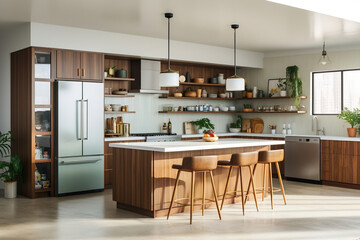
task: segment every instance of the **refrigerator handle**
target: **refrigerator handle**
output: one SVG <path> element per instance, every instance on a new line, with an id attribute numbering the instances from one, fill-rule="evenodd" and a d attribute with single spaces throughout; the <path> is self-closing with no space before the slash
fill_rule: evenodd
<path id="1" fill-rule="evenodd" d="M 76 109 L 77 121 L 76 125 L 77 133 L 77 137 L 76 135 L 77 140 L 82 140 L 82 103 L 81 105 L 82 100 L 76 100 L 76 106 L 77 104 Z"/>
<path id="2" fill-rule="evenodd" d="M 83 117 L 83 121 L 85 122 L 84 126 L 84 130 L 82 131 L 84 131 L 83 140 L 88 140 L 88 114 L 89 116 L 88 112 L 89 108 L 88 110 L 88 99 L 84 100 L 82 100 L 83 104 L 82 108 L 83 108 L 84 113 Z M 84 107 L 84 104 L 86 104 L 86 107 Z"/>

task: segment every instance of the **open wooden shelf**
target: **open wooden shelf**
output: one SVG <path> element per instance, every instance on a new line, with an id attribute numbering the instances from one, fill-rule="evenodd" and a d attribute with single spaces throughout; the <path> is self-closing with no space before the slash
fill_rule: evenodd
<path id="1" fill-rule="evenodd" d="M 103 96 L 107 97 L 122 98 L 135 97 L 135 95 L 119 95 L 113 94 L 111 95 L 105 95 Z"/>
<path id="2" fill-rule="evenodd" d="M 50 135 L 53 133 L 51 132 L 43 132 L 35 131 L 35 135 L 38 136 L 45 136 Z"/>
<path id="3" fill-rule="evenodd" d="M 203 97 L 199 98 L 195 97 L 167 97 L 161 96 L 158 98 L 169 99 L 177 99 L 194 100 L 226 100 L 230 101 L 237 100 L 237 98 L 219 98 Z"/>
<path id="4" fill-rule="evenodd" d="M 48 188 L 35 189 L 35 191 L 34 189 L 35 193 L 46 192 L 51 192 L 52 191 L 52 187 L 50 187 Z"/>
<path id="5" fill-rule="evenodd" d="M 225 87 L 225 84 L 219 84 L 203 83 L 187 82 L 180 82 L 180 85 L 186 85 L 201 86 L 208 86 L 221 87 Z"/>
<path id="6" fill-rule="evenodd" d="M 287 99 L 296 99 L 292 97 L 264 97 L 262 98 L 239 98 L 236 100 L 272 100 Z M 305 99 L 308 97 L 306 96 L 301 96 L 300 99 Z"/>
<path id="7" fill-rule="evenodd" d="M 124 114 L 133 113 L 137 113 L 134 111 L 105 111 L 105 114 Z"/>
<path id="8" fill-rule="evenodd" d="M 35 163 L 34 161 L 35 164 L 40 163 L 51 163 L 52 161 L 52 159 L 50 158 L 48 159 L 35 159 Z"/>
<path id="9" fill-rule="evenodd" d="M 242 113 L 239 111 L 160 111 L 157 113 L 167 113 L 171 114 L 175 113 L 173 114 L 189 113 L 230 113 L 228 114 L 237 113 Z"/>
<path id="10" fill-rule="evenodd" d="M 259 111 L 247 112 L 241 111 L 238 113 L 245 113 L 243 114 L 248 113 L 280 113 L 278 114 L 285 113 L 301 114 L 305 114 L 307 112 L 305 111 Z"/>
<path id="11" fill-rule="evenodd" d="M 116 81 L 135 81 L 135 78 L 122 78 L 112 77 L 109 77 L 105 78 L 105 80 Z"/>

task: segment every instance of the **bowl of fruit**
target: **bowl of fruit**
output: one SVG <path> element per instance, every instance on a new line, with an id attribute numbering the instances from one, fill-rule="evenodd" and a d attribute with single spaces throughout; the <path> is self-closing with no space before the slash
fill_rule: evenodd
<path id="1" fill-rule="evenodd" d="M 211 130 L 208 130 L 204 133 L 203 140 L 207 142 L 214 142 L 218 140 L 218 137 L 216 135 L 214 130 L 210 129 Z"/>

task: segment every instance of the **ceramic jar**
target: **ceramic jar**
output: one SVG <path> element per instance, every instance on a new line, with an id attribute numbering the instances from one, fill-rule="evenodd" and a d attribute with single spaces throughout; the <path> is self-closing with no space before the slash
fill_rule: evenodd
<path id="1" fill-rule="evenodd" d="M 219 72 L 218 79 L 218 84 L 225 84 L 224 74 L 220 73 Z"/>

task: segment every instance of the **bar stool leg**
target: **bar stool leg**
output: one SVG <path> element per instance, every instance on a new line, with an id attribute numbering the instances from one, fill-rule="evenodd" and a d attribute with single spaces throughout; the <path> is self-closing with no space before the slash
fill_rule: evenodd
<path id="1" fill-rule="evenodd" d="M 244 206 L 245 202 L 244 204 L 244 196 L 243 185 L 242 170 L 241 166 L 239 166 L 240 178 L 241 192 L 242 206 L 243 216 L 245 215 Z"/>
<path id="2" fill-rule="evenodd" d="M 215 200 L 216 205 L 219 217 L 220 221 L 221 219 L 221 215 L 218 203 L 218 200 L 216 191 L 213 177 L 212 171 L 209 171 L 212 185 L 213 190 L 214 194 Z"/>
<path id="3" fill-rule="evenodd" d="M 192 224 L 192 220 L 193 208 L 194 190 L 195 174 L 193 170 L 191 173 L 191 197 L 190 212 L 190 224 Z"/>
<path id="4" fill-rule="evenodd" d="M 201 187 L 203 187 L 202 198 L 202 216 L 204 216 L 205 199 L 205 176 L 206 172 L 202 172 L 202 178 L 203 176 L 202 182 L 203 186 Z"/>
<path id="5" fill-rule="evenodd" d="M 253 194 L 255 202 L 256 207 L 258 212 L 259 212 L 257 201 L 255 188 L 253 176 L 252 171 L 250 166 L 248 166 L 250 175 L 251 183 L 253 190 Z"/>
<path id="6" fill-rule="evenodd" d="M 245 198 L 245 204 L 246 204 L 248 197 L 251 185 L 250 180 L 249 182 Z M 257 164 L 255 164 L 255 165 L 252 172 L 253 172 L 253 177 L 255 175 L 256 167 L 257 169 Z"/>
<path id="7" fill-rule="evenodd" d="M 272 175 L 272 168 L 271 163 L 267 164 L 269 165 L 269 178 L 270 186 L 271 202 L 271 207 L 273 210 L 273 190 Z"/>
<path id="8" fill-rule="evenodd" d="M 264 165 L 263 168 L 264 166 L 263 181 L 263 186 L 262 197 L 262 201 L 264 201 L 265 190 L 266 184 L 265 185 L 266 181 L 266 168 L 267 164 L 262 164 Z"/>
<path id="9" fill-rule="evenodd" d="M 238 170 L 236 178 L 235 187 L 234 198 L 238 197 L 237 196 L 238 185 L 239 179 L 240 175 L 239 177 L 240 171 Z"/>
<path id="10" fill-rule="evenodd" d="M 167 219 L 168 221 L 171 211 L 174 201 L 175 194 L 179 179 L 179 178 L 181 171 L 182 170 L 178 170 L 178 171 L 175 184 L 173 192 L 171 201 L 167 217 Z"/>
<path id="11" fill-rule="evenodd" d="M 228 187 L 229 181 L 231 175 L 232 169 L 234 167 L 230 166 L 228 175 L 225 188 L 222 201 L 221 204 L 221 208 L 219 209 L 223 210 L 222 209 L 226 195 Z"/>
<path id="12" fill-rule="evenodd" d="M 282 180 L 279 166 L 278 162 L 275 163 L 276 167 L 278 176 L 280 184 L 283 197 L 284 203 L 286 206 L 286 202 L 284 189 Z"/>

